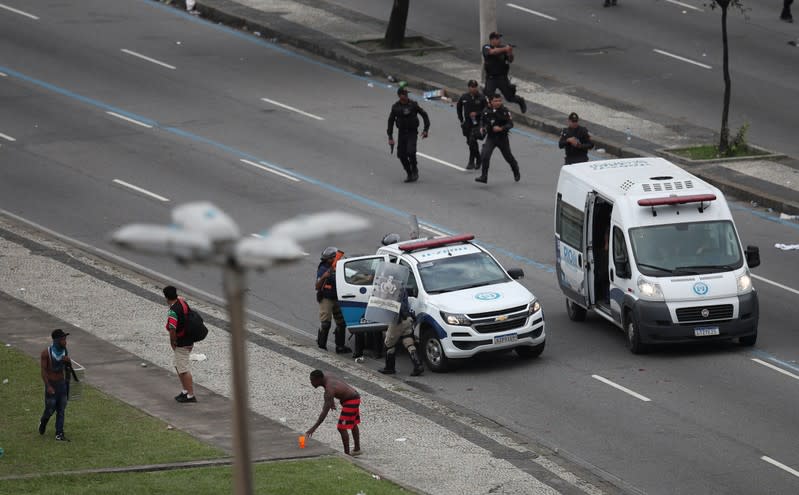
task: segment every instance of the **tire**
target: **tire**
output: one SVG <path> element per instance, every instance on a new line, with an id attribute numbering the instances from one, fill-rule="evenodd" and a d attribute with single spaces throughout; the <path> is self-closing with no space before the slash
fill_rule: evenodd
<path id="1" fill-rule="evenodd" d="M 648 347 L 640 342 L 640 334 L 637 323 L 631 313 L 627 312 L 625 319 L 625 331 L 628 349 L 634 354 L 643 354 L 648 351 Z"/>
<path id="2" fill-rule="evenodd" d="M 757 340 L 757 331 L 756 329 L 754 334 L 749 336 L 741 337 L 738 340 L 739 345 L 746 347 L 751 347 L 755 345 Z"/>
<path id="3" fill-rule="evenodd" d="M 434 372 L 446 372 L 450 366 L 449 361 L 444 352 L 443 347 L 440 341 L 435 335 L 433 331 L 429 329 L 423 329 L 422 334 L 422 352 L 425 361 L 429 369 Z"/>
<path id="4" fill-rule="evenodd" d="M 535 346 L 524 346 L 516 347 L 515 351 L 520 358 L 525 360 L 530 359 L 536 358 L 541 355 L 544 350 L 545 346 L 545 341 Z"/>
<path id="5" fill-rule="evenodd" d="M 579 306 L 572 301 L 566 298 L 566 306 L 568 317 L 573 321 L 583 322 L 586 318 L 587 310 Z"/>

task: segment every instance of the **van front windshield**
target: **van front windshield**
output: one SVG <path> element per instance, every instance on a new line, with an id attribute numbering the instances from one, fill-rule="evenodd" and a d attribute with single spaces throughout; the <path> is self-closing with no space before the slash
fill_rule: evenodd
<path id="1" fill-rule="evenodd" d="M 443 258 L 438 260 L 426 261 L 419 263 L 418 268 L 424 289 L 430 294 L 435 294 L 506 282 L 510 280 L 504 270 L 486 253 L 480 252 L 460 256 Z"/>
<path id="2" fill-rule="evenodd" d="M 743 262 L 740 246 L 732 221 L 711 221 L 709 222 L 693 222 L 632 228 L 629 232 L 634 257 L 639 271 L 643 274 L 653 276 L 684 275 L 720 272 L 733 270 L 741 267 Z"/>

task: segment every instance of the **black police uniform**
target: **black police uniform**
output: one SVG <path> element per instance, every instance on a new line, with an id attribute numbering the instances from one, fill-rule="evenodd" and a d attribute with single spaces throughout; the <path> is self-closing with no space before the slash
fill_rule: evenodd
<path id="1" fill-rule="evenodd" d="M 419 122 L 418 115 L 421 115 L 424 122 L 423 132 L 429 132 L 430 121 L 427 113 L 414 100 L 410 100 L 405 104 L 398 101 L 392 105 L 388 120 L 387 132 L 389 139 L 393 139 L 393 130 L 395 123 L 398 130 L 397 151 L 397 157 L 401 162 L 407 174 L 406 182 L 411 182 L 418 179 L 418 170 L 416 154 Z"/>
<path id="2" fill-rule="evenodd" d="M 515 86 L 511 84 L 508 75 L 511 61 L 506 53 L 492 55 L 488 52 L 493 48 L 490 44 L 485 44 L 482 49 L 484 61 L 484 66 L 486 74 L 486 82 L 484 90 L 485 95 L 490 99 L 496 92 L 499 88 L 506 101 L 513 102 L 519 104 L 522 113 L 526 113 L 526 103 L 523 98 L 517 95 Z M 495 48 L 501 48 L 507 45 L 501 45 Z"/>
<path id="3" fill-rule="evenodd" d="M 466 169 L 481 169 L 480 154 L 478 140 L 482 139 L 480 121 L 483 111 L 487 108 L 488 104 L 486 97 L 481 94 L 472 95 L 470 92 L 466 92 L 459 98 L 456 108 L 458 118 L 461 123 L 462 132 L 467 141 L 469 149 L 469 160 Z M 474 118 L 470 117 L 472 112 L 476 113 Z"/>
<path id="4" fill-rule="evenodd" d="M 575 128 L 567 127 L 562 130 L 558 148 L 565 149 L 565 165 L 584 162 L 588 161 L 588 150 L 593 148 L 594 144 L 591 140 L 588 130 L 582 126 L 578 126 Z M 580 144 L 579 147 L 575 147 L 566 141 L 571 137 L 576 137 Z"/>
<path id="5" fill-rule="evenodd" d="M 476 181 L 486 183 L 490 163 L 490 159 L 495 147 L 499 148 L 503 156 L 510 166 L 514 175 L 514 180 L 518 182 L 520 179 L 520 174 L 518 163 L 512 154 L 510 149 L 508 133 L 513 126 L 511 115 L 507 108 L 502 104 L 498 109 L 488 108 L 483 112 L 481 122 L 485 132 L 486 138 L 481 152 L 482 172 L 481 176 L 475 179 Z M 494 132 L 494 126 L 498 126 L 503 129 L 499 132 Z"/>

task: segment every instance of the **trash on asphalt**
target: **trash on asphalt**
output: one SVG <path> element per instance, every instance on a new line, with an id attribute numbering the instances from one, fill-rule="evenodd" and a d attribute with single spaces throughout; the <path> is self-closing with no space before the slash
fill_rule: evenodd
<path id="1" fill-rule="evenodd" d="M 596 151 L 596 153 L 600 153 L 601 154 L 606 152 L 607 151 L 603 148 L 598 148 Z"/>
<path id="2" fill-rule="evenodd" d="M 193 361 L 203 361 L 207 359 L 207 355 L 200 353 L 191 353 L 189 359 Z"/>
<path id="3" fill-rule="evenodd" d="M 374 86 L 375 85 L 371 82 L 368 82 L 367 85 L 368 87 L 373 88 Z"/>
<path id="4" fill-rule="evenodd" d="M 139 365 L 141 365 L 141 367 L 145 368 L 147 367 L 147 363 L 143 362 Z"/>
<path id="5" fill-rule="evenodd" d="M 387 78 L 388 81 L 393 82 L 397 82 L 397 80 L 394 76 L 390 75 L 388 75 Z"/>
<path id="6" fill-rule="evenodd" d="M 396 438 L 395 441 L 400 442 L 404 442 L 408 439 L 403 437 L 402 437 L 400 438 Z"/>
<path id="7" fill-rule="evenodd" d="M 368 71 L 364 71 L 364 75 L 371 78 L 372 74 L 371 72 L 367 70 Z"/>
<path id="8" fill-rule="evenodd" d="M 782 220 L 792 220 L 794 221 L 799 220 L 799 215 L 789 215 L 784 213 L 780 213 L 780 217 L 778 217 Z"/>
<path id="9" fill-rule="evenodd" d="M 256 31 L 252 33 L 254 34 L 254 35 L 258 37 L 261 37 L 261 33 L 258 31 Z"/>
<path id="10" fill-rule="evenodd" d="M 774 247 L 778 249 L 785 250 L 785 251 L 790 250 L 799 250 L 799 244 L 790 244 L 776 243 Z"/>
<path id="11" fill-rule="evenodd" d="M 435 90 L 425 91 L 423 94 L 423 98 L 427 100 L 435 99 L 439 99 L 446 96 L 446 94 L 445 90 L 441 89 L 437 89 Z"/>

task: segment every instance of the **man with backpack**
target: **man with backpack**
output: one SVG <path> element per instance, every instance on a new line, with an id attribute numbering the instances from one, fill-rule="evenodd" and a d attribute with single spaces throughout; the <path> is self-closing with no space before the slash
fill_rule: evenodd
<path id="1" fill-rule="evenodd" d="M 177 296 L 177 289 L 173 286 L 167 286 L 162 290 L 169 306 L 166 329 L 169 333 L 170 343 L 174 353 L 174 365 L 179 377 L 182 387 L 181 393 L 174 397 L 178 403 L 193 403 L 197 402 L 193 389 L 193 381 L 189 366 L 191 350 L 195 341 L 202 340 L 207 332 L 198 314 L 190 309 L 184 299 Z"/>

